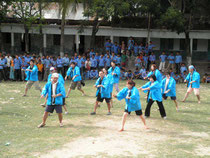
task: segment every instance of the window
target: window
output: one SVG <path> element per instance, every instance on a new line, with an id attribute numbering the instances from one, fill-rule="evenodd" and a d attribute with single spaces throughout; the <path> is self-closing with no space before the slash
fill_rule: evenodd
<path id="1" fill-rule="evenodd" d="M 173 50 L 174 39 L 168 39 L 168 48 L 169 50 Z"/>
<path id="2" fill-rule="evenodd" d="M 193 39 L 193 50 L 197 50 L 197 39 Z"/>
<path id="3" fill-rule="evenodd" d="M 160 41 L 160 49 L 163 50 L 173 50 L 174 40 L 175 39 L 167 39 L 161 38 Z"/>
<path id="4" fill-rule="evenodd" d="M 61 39 L 60 35 L 53 35 L 53 44 L 59 46 L 60 44 L 60 37 Z"/>
<path id="5" fill-rule="evenodd" d="M 180 50 L 184 50 L 185 48 L 185 39 L 180 39 Z"/>
<path id="6" fill-rule="evenodd" d="M 210 51 L 210 40 L 208 40 L 208 51 Z"/>
<path id="7" fill-rule="evenodd" d="M 11 43 L 11 33 L 3 33 L 3 39 L 4 43 L 9 44 Z"/>

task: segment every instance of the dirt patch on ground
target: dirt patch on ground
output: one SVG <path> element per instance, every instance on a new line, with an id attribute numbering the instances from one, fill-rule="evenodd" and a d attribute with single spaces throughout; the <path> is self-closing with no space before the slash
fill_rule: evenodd
<path id="1" fill-rule="evenodd" d="M 197 155 L 202 156 L 210 156 L 210 147 L 205 147 L 201 145 L 199 145 L 198 147 L 197 145 L 196 153 Z"/>
<path id="2" fill-rule="evenodd" d="M 111 119 L 113 120 L 99 121 L 95 123 L 93 128 L 96 127 L 99 131 L 99 135 L 95 136 L 91 136 L 84 138 L 79 138 L 74 141 L 70 143 L 65 144 L 62 149 L 55 150 L 45 155 L 40 156 L 44 158 L 60 157 L 64 158 L 73 157 L 97 156 L 121 156 L 126 157 L 124 156 L 150 155 L 150 157 L 154 157 L 153 153 L 155 153 L 157 149 L 154 147 L 159 143 L 167 139 L 166 135 L 159 134 L 158 129 L 153 129 L 145 130 L 142 123 L 139 119 L 132 118 L 132 119 L 127 121 L 126 127 L 126 131 L 122 132 L 118 132 L 121 122 L 121 120 Z M 149 144 L 151 145 L 144 145 Z"/>

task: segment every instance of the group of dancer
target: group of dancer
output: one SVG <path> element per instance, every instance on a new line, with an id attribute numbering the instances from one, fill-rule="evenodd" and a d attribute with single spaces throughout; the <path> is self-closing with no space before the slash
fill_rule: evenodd
<path id="1" fill-rule="evenodd" d="M 150 117 L 150 112 L 152 104 L 156 101 L 159 108 L 160 114 L 163 119 L 166 119 L 166 112 L 163 103 L 163 99 L 166 100 L 169 96 L 174 102 L 178 112 L 178 104 L 176 98 L 176 83 L 174 79 L 170 76 L 170 72 L 165 72 L 165 78 L 163 79 L 161 72 L 157 68 L 155 64 L 151 64 L 151 71 L 145 79 L 149 80 L 146 84 L 136 89 L 136 83 L 132 80 L 128 80 L 126 87 L 119 91 L 120 72 L 120 68 L 116 66 L 115 62 L 111 62 L 111 66 L 108 70 L 104 68 L 99 71 L 99 77 L 96 82 L 94 86 L 96 89 L 96 102 L 94 107 L 94 111 L 90 115 L 96 115 L 96 111 L 99 106 L 101 102 L 106 101 L 108 109 L 107 115 L 111 115 L 111 108 L 113 105 L 113 101 L 112 97 L 116 98 L 119 100 L 125 99 L 125 108 L 122 120 L 122 125 L 120 131 L 124 131 L 124 126 L 126 121 L 127 115 L 134 111 L 135 111 L 136 115 L 140 117 L 145 127 L 148 128 L 146 124 L 145 118 Z M 69 67 L 64 80 L 62 75 L 56 72 L 56 69 L 52 67 L 50 70 L 51 73 L 48 77 L 48 81 L 42 90 L 39 85 L 38 78 L 38 70 L 32 59 L 30 65 L 25 71 L 27 76 L 27 83 L 25 88 L 25 92 L 23 96 L 27 96 L 27 91 L 34 85 L 41 93 L 41 98 L 45 98 L 45 103 L 41 106 L 46 106 L 42 122 L 37 128 L 45 127 L 48 115 L 55 110 L 58 115 L 59 119 L 60 126 L 63 127 L 62 118 L 63 120 L 62 111 L 62 106 L 64 107 L 66 115 L 68 113 L 65 104 L 65 98 L 69 96 L 70 92 L 76 88 L 84 95 L 86 95 L 82 88 L 83 84 L 80 69 L 75 62 L 71 63 Z M 184 102 L 193 90 L 198 99 L 198 103 L 200 103 L 200 97 L 199 93 L 200 83 L 200 76 L 192 64 L 189 68 L 189 73 L 185 80 L 188 84 L 187 85 L 188 89 L 183 101 Z M 142 110 L 139 91 L 142 91 L 147 94 L 147 104 L 144 116 Z M 64 85 L 69 76 L 71 83 L 67 95 L 66 94 Z M 113 95 L 113 87 L 115 87 L 117 93 Z"/>

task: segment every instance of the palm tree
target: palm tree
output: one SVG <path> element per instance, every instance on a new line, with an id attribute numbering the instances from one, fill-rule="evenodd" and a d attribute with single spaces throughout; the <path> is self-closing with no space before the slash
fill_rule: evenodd
<path id="1" fill-rule="evenodd" d="M 72 10 L 70 11 L 75 13 L 77 10 L 78 4 L 78 0 L 60 0 L 59 3 L 59 14 L 63 15 L 62 16 L 61 21 L 61 31 L 60 46 L 60 54 L 62 58 L 64 55 L 64 32 L 65 26 L 66 16 L 69 10 L 69 8 L 72 4 Z"/>

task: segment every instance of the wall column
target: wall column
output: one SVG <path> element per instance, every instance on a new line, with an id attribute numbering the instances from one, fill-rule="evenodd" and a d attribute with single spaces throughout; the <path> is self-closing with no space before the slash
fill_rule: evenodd
<path id="1" fill-rule="evenodd" d="M 11 32 L 11 54 L 14 54 L 14 32 Z"/>
<path id="2" fill-rule="evenodd" d="M 76 34 L 75 37 L 76 49 L 76 53 L 79 54 L 79 50 L 80 38 L 79 34 Z"/>
<path id="3" fill-rule="evenodd" d="M 46 39 L 46 34 L 43 34 L 43 54 L 46 55 L 47 42 Z"/>

